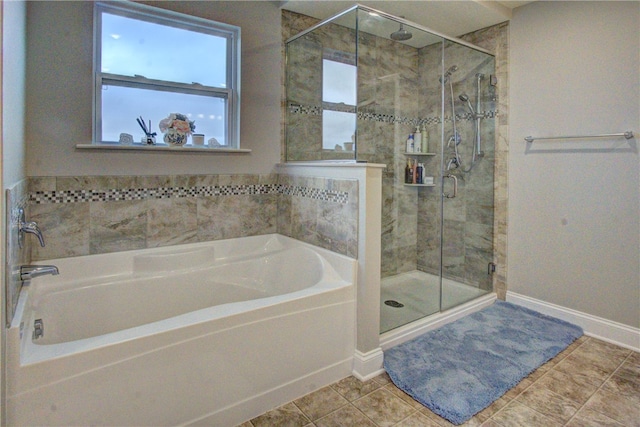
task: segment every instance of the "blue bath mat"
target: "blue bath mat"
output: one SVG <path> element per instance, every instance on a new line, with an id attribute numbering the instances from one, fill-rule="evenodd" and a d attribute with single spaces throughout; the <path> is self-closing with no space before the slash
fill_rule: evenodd
<path id="1" fill-rule="evenodd" d="M 496 400 L 534 370 L 555 356 L 583 334 L 582 329 L 576 325 L 506 302 L 496 301 L 493 305 L 388 350 L 384 352 L 384 367 L 395 385 L 437 414 L 457 425 L 461 424 Z"/>

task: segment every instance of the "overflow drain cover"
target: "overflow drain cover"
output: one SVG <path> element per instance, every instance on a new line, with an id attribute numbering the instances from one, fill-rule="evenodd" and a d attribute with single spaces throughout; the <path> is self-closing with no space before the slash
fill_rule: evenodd
<path id="1" fill-rule="evenodd" d="M 384 305 L 385 304 L 392 307 L 396 308 L 400 308 L 404 307 L 404 304 L 394 300 L 388 300 L 384 301 Z"/>

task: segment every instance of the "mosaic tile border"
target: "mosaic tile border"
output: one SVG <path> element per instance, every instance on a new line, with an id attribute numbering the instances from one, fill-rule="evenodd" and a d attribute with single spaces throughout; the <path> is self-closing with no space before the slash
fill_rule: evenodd
<path id="1" fill-rule="evenodd" d="M 115 201 L 196 197 L 236 196 L 241 195 L 280 194 L 343 204 L 347 204 L 349 200 L 348 192 L 332 191 L 323 189 L 277 184 L 261 184 L 257 185 L 235 185 L 217 186 L 183 187 L 136 188 L 122 189 L 94 190 L 37 191 L 29 193 L 29 204 L 44 204 Z"/>
<path id="2" fill-rule="evenodd" d="M 365 111 L 358 111 L 357 118 L 360 120 L 385 123 L 390 123 L 409 124 L 414 126 L 439 124 L 443 122 L 447 123 L 452 121 L 451 116 L 446 116 L 444 120 L 439 117 L 415 118 L 398 116 L 394 115 L 377 113 Z M 306 106 L 293 103 L 289 105 L 289 112 L 292 114 L 315 115 L 322 115 L 323 107 L 319 106 Z M 490 119 L 500 116 L 497 110 L 489 110 L 487 111 L 482 111 L 483 118 Z M 467 113 L 462 115 L 456 115 L 456 120 L 465 120 L 469 121 L 473 119 L 471 113 Z M 339 111 L 344 111 L 351 112 L 351 108 L 345 108 Z"/>

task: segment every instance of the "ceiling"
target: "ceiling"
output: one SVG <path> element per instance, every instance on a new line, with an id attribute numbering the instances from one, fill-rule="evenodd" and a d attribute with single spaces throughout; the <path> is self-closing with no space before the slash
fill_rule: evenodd
<path id="1" fill-rule="evenodd" d="M 329 18 L 357 3 L 399 17 L 403 17 L 407 20 L 423 26 L 447 36 L 455 37 L 500 23 L 511 19 L 512 9 L 531 2 L 529 1 L 444 0 L 415 0 L 411 1 L 397 0 L 352 1 L 316 0 L 291 0 L 280 2 L 281 8 L 298 13 L 320 19 Z"/>

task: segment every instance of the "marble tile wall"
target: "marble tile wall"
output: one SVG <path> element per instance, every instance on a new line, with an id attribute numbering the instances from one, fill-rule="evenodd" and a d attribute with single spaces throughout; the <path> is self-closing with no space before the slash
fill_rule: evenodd
<path id="1" fill-rule="evenodd" d="M 4 298 L 6 305 L 7 323 L 12 319 L 19 295 L 21 283 L 19 276 L 19 266 L 28 264 L 30 260 L 30 253 L 31 247 L 39 244 L 36 237 L 32 235 L 25 235 L 20 245 L 19 241 L 18 230 L 19 209 L 25 210 L 25 220 L 30 221 L 28 201 L 28 182 L 26 179 L 21 181 L 12 187 L 6 190 L 6 228 L 6 264 L 4 267 L 6 288 Z"/>
<path id="2" fill-rule="evenodd" d="M 441 85 L 438 79 L 442 69 L 442 44 L 438 43 L 419 50 L 361 32 L 358 41 L 358 86 L 357 159 L 388 165 L 383 174 L 382 277 L 416 269 L 437 273 L 439 269 L 440 224 L 439 189 L 404 187 L 402 179 L 407 158 L 403 153 L 406 138 L 418 123 L 426 124 L 432 150 L 437 155 L 423 159 L 428 175 L 439 177 L 442 159 L 440 152 L 441 132 L 451 133 L 451 104 L 449 91 L 443 118 L 441 110 Z M 487 55 L 448 41 L 444 41 L 445 67 L 455 64 L 459 67 L 452 80 L 456 102 L 456 114 L 462 139 L 473 141 L 473 124 L 465 105 L 458 100 L 458 94 L 466 93 L 474 100 L 475 73 L 484 72 L 482 109 L 486 117 L 483 121 L 483 136 L 485 156 L 466 177 L 459 172 L 460 198 L 448 204 L 445 210 L 444 237 L 444 264 L 448 276 L 485 289 L 495 288 L 503 298 L 506 289 L 506 157 L 508 23 L 467 34 L 461 38 L 495 53 L 495 70 L 491 68 Z M 287 38 L 316 24 L 317 20 L 283 10 L 283 39 Z M 298 132 L 303 128 L 308 135 L 295 140 L 300 144 L 321 130 L 321 115 L 298 115 L 294 122 Z M 312 61 L 302 61 L 306 78 L 296 80 L 301 91 L 312 90 L 306 94 L 310 104 L 313 96 L 318 97 L 318 81 L 315 85 L 305 84 L 313 81 Z M 492 276 L 487 275 L 487 264 L 491 261 L 498 263 L 497 273 Z M 495 74 L 499 80 L 498 87 L 488 87 L 488 74 Z M 469 162 L 471 144 L 460 147 L 462 157 Z M 336 31 L 332 36 L 341 41 L 349 40 Z M 312 154 L 299 160 L 315 160 L 322 158 Z M 331 40 L 332 32 L 324 32 L 322 41 Z M 496 166 L 495 171 L 490 166 L 494 161 Z M 318 42 L 317 36 L 308 36 Z"/>
<path id="3" fill-rule="evenodd" d="M 509 145 L 508 141 L 509 123 L 508 113 L 509 109 L 509 23 L 507 22 L 473 32 L 461 37 L 462 39 L 493 52 L 495 56 L 495 72 L 498 82 L 495 93 L 497 100 L 497 111 L 495 129 L 495 163 L 493 184 L 494 190 L 494 229 L 493 238 L 494 258 L 498 268 L 493 276 L 493 289 L 502 300 L 506 297 L 508 264 L 507 253 L 508 181 L 508 163 Z"/>
<path id="4" fill-rule="evenodd" d="M 404 169 L 407 159 L 403 154 L 407 137 L 423 116 L 423 112 L 419 110 L 421 91 L 419 87 L 419 57 L 416 49 L 388 40 L 362 33 L 359 40 L 359 108 L 360 116 L 358 120 L 358 160 L 386 164 L 387 168 L 383 172 L 382 195 L 382 256 L 381 275 L 384 277 L 416 269 L 418 255 L 416 251 L 418 209 L 417 211 L 418 190 L 403 185 Z"/>
<path id="5" fill-rule="evenodd" d="M 323 150 L 322 112 L 323 108 L 323 59 L 328 55 L 338 53 L 355 58 L 355 32 L 342 26 L 329 23 L 303 36 L 288 44 L 288 48 L 285 75 L 287 81 L 285 93 L 286 138 L 285 157 L 288 161 L 330 160 L 339 159 L 354 159 L 354 151 Z M 296 18 L 294 13 L 283 11 L 283 27 L 293 26 L 303 18 Z M 283 31 L 283 35 L 294 35 L 314 24 L 310 25 L 294 33 L 291 29 Z M 355 19 L 355 11 L 342 19 Z"/>
<path id="6" fill-rule="evenodd" d="M 39 223 L 48 243 L 44 248 L 32 245 L 30 255 L 32 260 L 40 260 L 156 247 L 273 233 L 278 232 L 353 257 L 357 255 L 357 184 L 349 180 L 315 179 L 270 174 L 266 175 L 207 175 L 142 177 L 130 176 L 37 177 L 30 179 L 29 203 L 30 219 Z M 342 224 L 335 228 L 329 224 Z"/>
<path id="7" fill-rule="evenodd" d="M 334 179 L 305 177 L 283 174 L 278 175 L 280 185 L 284 188 L 313 188 L 322 189 L 328 195 L 340 195 L 342 203 L 317 197 L 305 197 L 300 194 L 280 197 L 278 205 L 277 220 L 278 233 L 355 258 L 358 256 L 358 209 L 359 197 L 357 180 L 345 179 L 340 180 Z"/>
<path id="8" fill-rule="evenodd" d="M 456 121 L 456 129 L 462 141 L 457 147 L 463 167 L 447 171 L 458 179 L 458 196 L 444 201 L 442 233 L 443 243 L 442 261 L 445 277 L 487 290 L 492 290 L 492 277 L 487 274 L 488 263 L 494 261 L 493 242 L 494 203 L 493 194 L 496 95 L 494 87 L 488 84 L 489 76 L 495 74 L 494 58 L 484 53 L 450 41 L 445 41 L 443 45 L 431 45 L 420 50 L 421 78 L 426 89 L 423 99 L 425 109 L 435 114 L 441 105 L 440 81 L 437 73 L 444 49 L 444 68 L 458 66 L 445 85 L 444 118 L 436 134 L 443 132 L 445 144 L 443 152 L 438 148 L 435 156 L 427 161 L 429 173 L 437 175 L 444 155 L 444 165 L 454 154 L 454 148 L 446 143 L 454 133 L 451 103 L 451 89 L 453 89 Z M 419 198 L 418 239 L 418 269 L 435 274 L 439 273 L 440 262 L 439 221 L 441 210 L 439 192 L 434 189 L 420 189 L 424 196 Z M 480 110 L 484 117 L 481 122 L 482 148 L 485 156 L 476 159 L 471 170 L 475 133 L 475 127 L 466 104 L 459 100 L 458 95 L 467 94 L 475 106 L 476 73 L 483 73 Z M 451 193 L 451 183 L 445 179 L 445 191 Z"/>

